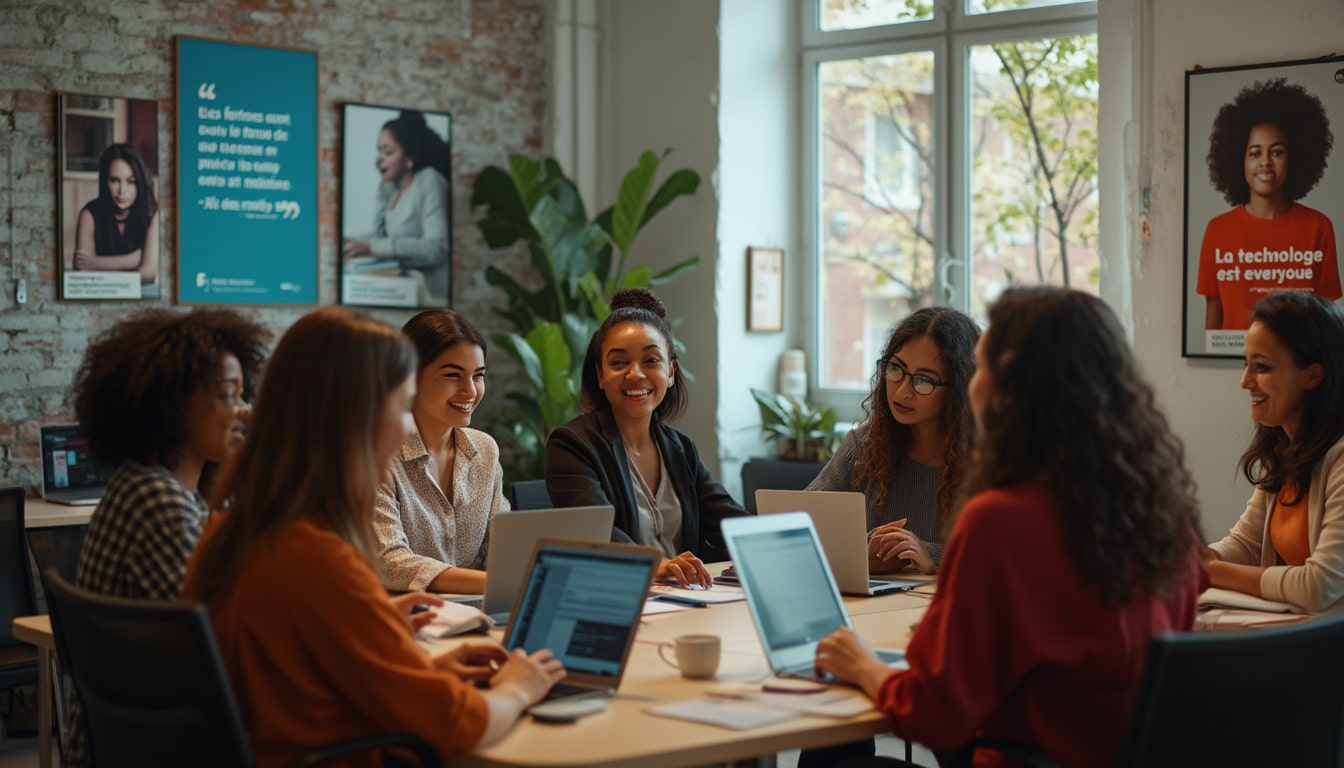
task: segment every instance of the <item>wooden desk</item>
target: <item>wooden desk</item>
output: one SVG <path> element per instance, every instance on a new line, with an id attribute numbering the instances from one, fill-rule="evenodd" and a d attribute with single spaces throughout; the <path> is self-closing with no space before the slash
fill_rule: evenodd
<path id="1" fill-rule="evenodd" d="M 36 646 L 38 650 L 38 703 L 39 761 L 40 768 L 52 768 L 52 703 L 51 654 L 55 647 L 54 636 L 48 615 L 17 617 L 13 622 L 13 632 L 16 638 L 26 643 Z"/>
<path id="2" fill-rule="evenodd" d="M 25 528 L 45 528 L 84 525 L 88 524 L 96 505 L 73 506 L 51 503 L 39 498 L 27 498 L 24 506 Z"/>
<path id="3" fill-rule="evenodd" d="M 887 720 L 875 709 L 846 720 L 805 716 L 764 727 L 741 731 L 646 714 L 643 710 L 652 705 L 699 698 L 714 687 L 733 682 L 758 682 L 770 673 L 744 601 L 647 617 L 639 632 L 620 691 L 606 711 L 566 725 L 547 725 L 524 717 L 504 739 L 494 745 L 455 757 L 451 765 L 471 768 L 589 766 L 608 768 L 663 767 L 710 764 L 753 758 L 786 749 L 820 747 L 853 741 L 889 731 Z M 905 648 L 911 623 L 924 614 L 929 598 L 899 594 L 873 598 L 846 598 L 857 631 L 881 647 Z M 657 657 L 657 644 L 691 632 L 718 634 L 724 643 L 719 673 L 710 681 L 689 681 Z M 863 697 L 861 690 L 840 688 L 854 696 Z"/>

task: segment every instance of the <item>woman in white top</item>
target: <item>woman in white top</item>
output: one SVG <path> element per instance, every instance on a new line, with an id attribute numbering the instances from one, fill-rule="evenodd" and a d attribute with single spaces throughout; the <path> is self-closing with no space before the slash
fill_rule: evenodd
<path id="1" fill-rule="evenodd" d="M 391 461 L 391 482 L 378 486 L 373 526 L 378 540 L 380 577 L 389 590 L 482 593 L 485 581 L 484 562 L 488 546 L 489 520 L 495 514 L 506 511 L 497 443 L 485 433 L 469 428 L 473 414 L 485 395 L 485 339 L 462 315 L 453 310 L 437 309 L 418 313 L 402 329 L 417 349 L 419 362 L 412 413 L 416 427 Z"/>

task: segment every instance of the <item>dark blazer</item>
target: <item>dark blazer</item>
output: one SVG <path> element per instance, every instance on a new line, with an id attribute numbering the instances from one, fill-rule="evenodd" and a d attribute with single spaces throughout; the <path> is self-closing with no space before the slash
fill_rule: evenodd
<path id="1" fill-rule="evenodd" d="M 553 431 L 546 443 L 546 487 L 556 508 L 611 504 L 615 510 L 612 541 L 630 542 L 638 538 L 638 515 L 631 469 L 621 437 L 610 410 L 605 408 L 578 417 Z M 652 427 L 670 481 L 683 509 L 681 551 L 689 551 L 707 561 L 728 559 L 719 527 L 723 518 L 748 514 L 708 472 L 690 438 L 673 428 L 655 420 Z"/>

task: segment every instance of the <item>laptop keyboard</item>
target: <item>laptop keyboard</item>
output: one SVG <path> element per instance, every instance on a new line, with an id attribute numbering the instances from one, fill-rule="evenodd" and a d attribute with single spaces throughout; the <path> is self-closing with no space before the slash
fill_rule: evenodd
<path id="1" fill-rule="evenodd" d="M 477 609 L 483 609 L 483 596 L 476 596 L 478 597 L 456 598 L 447 598 L 446 601 L 460 604 Z"/>
<path id="2" fill-rule="evenodd" d="M 602 690 L 562 683 L 554 685 L 548 693 L 544 700 L 549 700 L 561 698 L 570 698 L 605 695 L 607 693 Z"/>

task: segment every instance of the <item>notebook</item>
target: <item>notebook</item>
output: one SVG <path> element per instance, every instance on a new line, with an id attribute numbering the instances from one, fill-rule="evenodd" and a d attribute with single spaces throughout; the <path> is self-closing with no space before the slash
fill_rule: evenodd
<path id="1" fill-rule="evenodd" d="M 776 675 L 817 679 L 814 668 L 817 643 L 838 628 L 851 626 L 832 573 L 826 562 L 812 519 L 803 511 L 751 517 L 728 518 L 723 521 L 722 530 L 770 668 Z M 904 652 L 880 650 L 877 655 L 888 663 L 899 666 L 904 664 Z"/>
<path id="2" fill-rule="evenodd" d="M 503 640 L 506 650 L 524 649 L 529 654 L 543 648 L 550 649 L 565 667 L 567 674 L 563 684 L 555 686 L 546 699 L 611 695 L 618 689 L 638 627 L 644 603 L 661 557 L 660 549 L 624 544 L 544 539 L 538 542 L 512 611 L 513 619 Z"/>
<path id="3" fill-rule="evenodd" d="M 527 570 L 526 565 L 541 538 L 557 538 L 582 541 L 606 542 L 610 541 L 615 509 L 609 505 L 599 506 L 517 511 L 496 515 L 491 520 L 490 543 L 486 561 L 486 585 L 480 609 L 501 625 L 508 621 L 509 613 Z"/>
<path id="4" fill-rule="evenodd" d="M 69 505 L 94 505 L 99 501 L 114 468 L 95 461 L 88 441 L 79 435 L 79 426 L 74 424 L 40 426 L 40 443 L 43 473 L 43 498 L 51 502 Z"/>
<path id="5" fill-rule="evenodd" d="M 925 580 L 884 577 L 870 577 L 868 569 L 866 509 L 864 494 L 855 492 L 757 490 L 755 496 L 759 515 L 798 511 L 807 513 L 811 518 L 841 593 L 849 595 L 870 596 L 906 590 L 925 584 Z"/>

